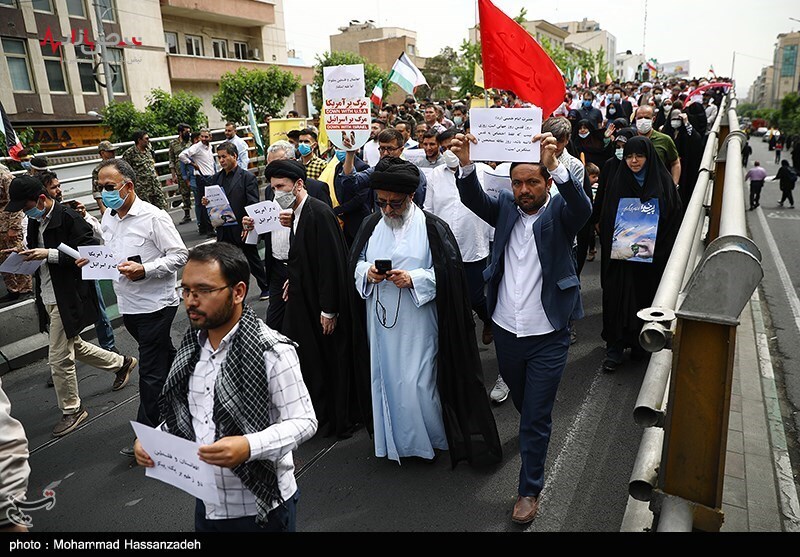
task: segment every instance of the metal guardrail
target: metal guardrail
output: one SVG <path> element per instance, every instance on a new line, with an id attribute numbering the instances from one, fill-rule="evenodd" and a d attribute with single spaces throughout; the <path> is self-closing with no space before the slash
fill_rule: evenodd
<path id="1" fill-rule="evenodd" d="M 642 347 L 653 353 L 634 410 L 634 421 L 645 428 L 629 484 L 629 494 L 636 500 L 649 501 L 651 510 L 658 515 L 658 531 L 718 530 L 722 522 L 721 500 L 734 348 L 739 315 L 762 278 L 761 253 L 746 233 L 744 183 L 741 153 L 746 137 L 739 127 L 733 91 L 724 101 L 707 140 L 698 180 L 652 306 L 640 312 L 639 317 L 645 321 L 639 338 Z"/>

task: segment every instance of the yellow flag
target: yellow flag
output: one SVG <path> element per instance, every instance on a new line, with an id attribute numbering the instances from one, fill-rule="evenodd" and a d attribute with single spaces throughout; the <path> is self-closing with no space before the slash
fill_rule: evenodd
<path id="1" fill-rule="evenodd" d="M 470 108 L 485 108 L 486 104 L 486 102 L 484 98 L 478 97 L 473 97 L 470 104 Z"/>
<path id="2" fill-rule="evenodd" d="M 318 143 L 320 153 L 324 153 L 328 150 L 329 146 L 329 142 L 325 125 L 325 111 L 323 106 L 321 110 L 319 122 L 319 126 Z"/>
<path id="3" fill-rule="evenodd" d="M 482 69 L 480 65 L 476 63 L 475 66 L 475 70 L 474 81 L 476 86 L 481 88 L 485 88 L 484 81 L 484 74 Z"/>
<path id="4" fill-rule="evenodd" d="M 607 71 L 605 83 L 606 85 L 610 85 L 614 82 L 613 81 L 609 73 Z"/>
<path id="5" fill-rule="evenodd" d="M 307 128 L 307 119 L 303 118 L 294 118 L 292 119 L 271 119 L 269 123 L 269 145 L 270 145 L 279 140 L 287 140 L 287 132 L 294 130 L 301 130 Z"/>
<path id="6" fill-rule="evenodd" d="M 330 160 L 326 167 L 317 179 L 328 184 L 333 207 L 337 207 L 339 204 L 335 194 L 335 189 L 334 185 L 335 179 L 335 170 L 339 160 L 335 157 Z"/>

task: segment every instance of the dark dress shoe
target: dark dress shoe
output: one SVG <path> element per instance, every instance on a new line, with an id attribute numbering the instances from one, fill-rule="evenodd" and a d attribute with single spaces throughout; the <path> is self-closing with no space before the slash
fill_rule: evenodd
<path id="1" fill-rule="evenodd" d="M 518 524 L 527 524 L 533 521 L 538 510 L 539 504 L 538 497 L 530 496 L 518 496 L 517 502 L 514 506 L 512 513 L 512 521 Z"/>

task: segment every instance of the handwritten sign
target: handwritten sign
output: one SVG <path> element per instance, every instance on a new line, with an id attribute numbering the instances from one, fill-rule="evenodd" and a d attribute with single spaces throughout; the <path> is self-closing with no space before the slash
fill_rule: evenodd
<path id="1" fill-rule="evenodd" d="M 140 443 L 155 464 L 154 468 L 146 468 L 146 476 L 156 479 L 178 488 L 204 501 L 218 505 L 219 499 L 214 473 L 214 467 L 200 460 L 198 454 L 199 444 L 132 421 L 131 424 Z"/>
<path id="2" fill-rule="evenodd" d="M 280 207 L 275 201 L 264 201 L 244 208 L 247 213 L 255 222 L 255 230 L 257 234 L 265 234 L 282 228 L 279 219 Z"/>
<path id="3" fill-rule="evenodd" d="M 323 88 L 323 98 L 328 99 L 355 98 L 362 98 L 366 96 L 363 64 L 357 64 L 353 65 L 331 66 L 323 68 L 323 75 L 324 79 Z"/>
<path id="4" fill-rule="evenodd" d="M 370 101 L 367 97 L 357 98 L 324 99 L 325 125 L 329 139 L 339 149 L 350 151 L 358 150 L 369 140 L 371 123 Z"/>
<path id="5" fill-rule="evenodd" d="M 24 257 L 15 252 L 8 254 L 8 258 L 0 266 L 0 272 L 21 275 L 33 275 L 44 262 L 44 260 L 25 261 Z"/>
<path id="6" fill-rule="evenodd" d="M 83 280 L 100 280 L 105 279 L 118 280 L 121 276 L 117 268 L 118 260 L 108 247 L 99 245 L 94 246 L 79 246 L 78 251 L 81 257 L 89 260 L 88 264 L 82 268 L 82 276 Z"/>
<path id="7" fill-rule="evenodd" d="M 490 167 L 484 172 L 483 183 L 484 191 L 491 197 L 496 200 L 499 196 L 501 191 L 512 191 L 511 180 L 509 175 L 501 172 L 492 171 Z"/>
<path id="8" fill-rule="evenodd" d="M 471 109 L 470 114 L 471 132 L 477 138 L 478 144 L 471 146 L 471 159 L 478 161 L 519 162 L 540 162 L 541 145 L 532 143 L 532 138 L 537 134 L 541 133 L 542 121 L 542 111 L 539 107 L 524 109 L 513 108 L 487 109 Z"/>

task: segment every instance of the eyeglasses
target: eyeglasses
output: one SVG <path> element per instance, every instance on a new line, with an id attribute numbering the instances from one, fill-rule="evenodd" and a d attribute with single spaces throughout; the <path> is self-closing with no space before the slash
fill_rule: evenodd
<path id="1" fill-rule="evenodd" d="M 99 187 L 103 190 L 110 192 L 110 191 L 114 191 L 119 186 L 120 188 L 128 182 L 123 182 L 119 184 L 112 183 L 106 184 L 98 184 Z"/>
<path id="2" fill-rule="evenodd" d="M 401 149 L 401 147 L 394 147 L 380 146 L 378 149 L 379 153 L 388 153 L 395 152 Z"/>
<path id="3" fill-rule="evenodd" d="M 375 203 L 378 207 L 382 209 L 386 207 L 387 205 L 396 211 L 402 209 L 406 202 L 406 200 L 394 201 L 386 201 L 378 199 Z"/>
<path id="4" fill-rule="evenodd" d="M 184 299 L 194 296 L 198 299 L 207 299 L 212 293 L 230 288 L 232 288 L 232 285 L 227 285 L 217 288 L 210 289 L 206 288 L 194 289 L 194 290 L 187 287 L 179 286 L 175 288 L 177 294 Z"/>

